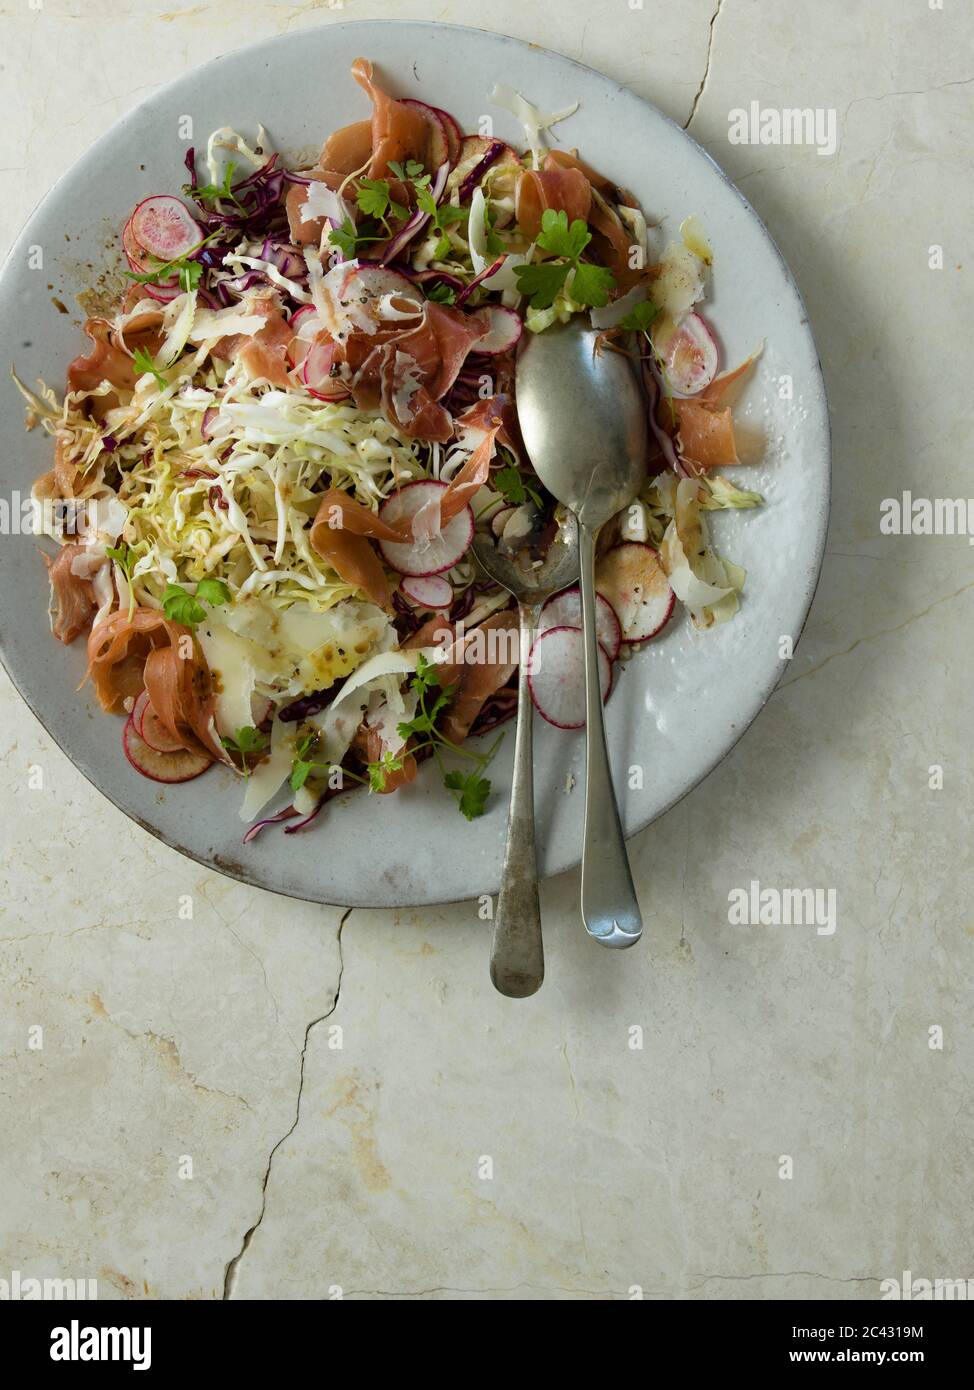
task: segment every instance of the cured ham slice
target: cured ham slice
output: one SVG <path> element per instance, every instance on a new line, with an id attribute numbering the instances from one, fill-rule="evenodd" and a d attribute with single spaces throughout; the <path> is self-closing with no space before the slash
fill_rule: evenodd
<path id="1" fill-rule="evenodd" d="M 545 210 L 565 211 L 570 224 L 575 219 L 587 220 L 592 203 L 592 186 L 580 169 L 550 163 L 547 158 L 543 170 L 525 170 L 518 179 L 515 201 L 517 223 L 524 236 L 533 241 L 542 229 L 542 216 Z"/>
<path id="2" fill-rule="evenodd" d="M 373 66 L 367 59 L 357 58 L 352 66 L 352 75 L 374 103 L 371 125 L 371 160 L 368 170 L 369 178 L 381 178 L 388 174 L 390 160 L 402 163 L 410 159 L 417 160 L 425 166 L 431 137 L 429 124 L 421 109 L 398 101 L 385 92 L 375 81 Z M 349 156 L 351 152 L 351 140 L 349 140 Z"/>
<path id="3" fill-rule="evenodd" d="M 141 607 L 112 614 L 91 631 L 88 641 L 88 667 L 86 676 L 91 678 L 99 704 L 107 712 L 120 712 L 127 698 L 135 698 L 145 689 L 151 708 L 166 730 L 185 748 L 217 758 L 225 757 L 216 734 L 214 718 L 215 701 L 209 669 L 191 630 L 165 617 L 160 611 Z"/>
<path id="4" fill-rule="evenodd" d="M 72 543 L 62 547 L 55 559 L 49 563 L 48 576 L 50 580 L 55 607 L 53 626 L 54 635 L 65 644 L 71 644 L 88 625 L 96 609 L 96 604 L 91 581 L 72 572 L 72 564 L 77 557 L 86 553 L 83 546 Z"/>
<path id="5" fill-rule="evenodd" d="M 721 406 L 705 401 L 682 399 L 674 402 L 677 414 L 681 456 L 687 463 L 704 470 L 738 463 L 731 407 Z"/>
<path id="6" fill-rule="evenodd" d="M 517 667 L 517 647 L 518 617 L 512 610 L 505 610 L 489 617 L 463 639 L 462 659 L 455 666 L 455 682 L 440 678 L 443 684 L 455 683 L 456 689 L 443 721 L 442 730 L 444 737 L 458 744 L 466 738 L 485 701 L 510 679 Z"/>
<path id="7" fill-rule="evenodd" d="M 355 403 L 362 409 L 380 409 L 409 437 L 446 443 L 453 435 L 453 420 L 440 401 L 452 387 L 466 358 L 487 329 L 486 318 L 433 302 L 424 303 L 421 323 L 384 336 L 365 357 L 350 384 Z M 351 344 L 345 343 L 343 354 L 347 359 Z"/>

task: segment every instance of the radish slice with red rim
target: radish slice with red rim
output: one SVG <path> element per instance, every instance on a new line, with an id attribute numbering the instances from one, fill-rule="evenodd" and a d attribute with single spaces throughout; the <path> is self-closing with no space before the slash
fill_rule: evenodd
<path id="1" fill-rule="evenodd" d="M 123 229 L 121 236 L 123 250 L 132 271 L 141 274 L 148 273 L 151 269 L 150 258 L 144 248 L 140 246 L 132 231 L 132 217 L 130 217 Z"/>
<path id="2" fill-rule="evenodd" d="M 305 354 L 301 368 L 301 376 L 309 392 L 318 399 L 331 401 L 343 399 L 349 395 L 348 387 L 340 378 L 331 376 L 335 347 L 332 341 L 317 341 L 312 343 Z"/>
<path id="3" fill-rule="evenodd" d="M 684 395 L 694 395 L 706 388 L 716 376 L 719 365 L 719 350 L 712 330 L 700 314 L 691 312 L 663 336 L 661 341 L 653 340 L 661 357 L 668 380 L 673 389 Z"/>
<path id="4" fill-rule="evenodd" d="M 532 646 L 528 660 L 528 681 L 532 702 L 546 721 L 561 729 L 579 729 L 585 726 L 585 676 L 584 638 L 581 628 L 570 626 L 551 627 L 540 634 Z M 600 687 L 604 704 L 611 687 L 611 661 L 601 642 L 598 647 Z"/>
<path id="5" fill-rule="evenodd" d="M 625 542 L 599 557 L 596 568 L 596 588 L 614 610 L 620 622 L 622 640 L 629 643 L 648 640 L 658 634 L 665 626 L 673 612 L 675 597 L 656 548 L 640 542 Z"/>
<path id="6" fill-rule="evenodd" d="M 488 307 L 490 325 L 483 337 L 474 344 L 473 352 L 491 355 L 496 355 L 510 350 L 518 343 L 523 330 L 522 318 L 513 310 L 502 306 L 492 305 Z"/>
<path id="7" fill-rule="evenodd" d="M 431 168 L 436 169 L 446 162 L 453 166 L 459 153 L 460 143 L 458 135 L 454 143 L 451 142 L 447 116 L 437 108 L 432 107 L 426 103 L 412 98 L 401 98 L 399 104 L 411 107 L 421 112 L 425 118 L 430 129 L 431 138 L 428 164 Z"/>
<path id="8" fill-rule="evenodd" d="M 405 598 L 416 607 L 432 610 L 443 610 L 451 608 L 454 598 L 453 589 L 449 582 L 439 575 L 405 576 L 400 584 L 400 589 Z"/>
<path id="9" fill-rule="evenodd" d="M 206 755 L 181 748 L 177 751 L 161 752 L 151 747 L 138 733 L 131 718 L 126 722 L 123 738 L 123 749 L 130 764 L 143 775 L 153 781 L 170 784 L 185 782 L 199 776 L 211 765 L 212 759 Z"/>
<path id="10" fill-rule="evenodd" d="M 180 296 L 184 292 L 177 280 L 176 282 L 164 284 L 145 284 L 141 286 L 147 296 L 159 302 L 166 303 Z"/>
<path id="11" fill-rule="evenodd" d="M 539 618 L 538 633 L 550 628 L 563 626 L 582 627 L 581 593 L 577 585 L 549 599 L 543 607 Z M 618 656 L 622 641 L 622 633 L 619 618 L 608 600 L 602 594 L 596 593 L 596 637 L 613 662 Z"/>
<path id="12" fill-rule="evenodd" d="M 177 259 L 198 245 L 203 235 L 202 229 L 179 199 L 166 195 L 156 195 L 144 200 L 136 207 L 130 222 L 132 237 L 144 250 L 164 263 Z"/>
<path id="13" fill-rule="evenodd" d="M 340 293 L 341 300 L 362 304 L 376 304 L 387 295 L 401 295 L 411 299 L 414 295 L 413 284 L 407 276 L 378 264 L 361 263 L 349 270 L 342 282 Z"/>
<path id="14" fill-rule="evenodd" d="M 151 706 L 147 692 L 143 691 L 136 701 L 131 714 L 131 719 L 135 733 L 156 753 L 176 753 L 184 750 L 182 743 L 176 739 L 162 723 Z"/>
<path id="15" fill-rule="evenodd" d="M 386 562 L 400 574 L 417 577 L 437 575 L 452 568 L 465 554 L 473 538 L 474 520 L 472 510 L 468 506 L 427 540 L 398 543 L 379 539 L 379 545 Z M 385 500 L 380 507 L 380 518 L 392 526 L 405 521 L 412 522 L 424 507 L 431 508 L 437 493 L 445 493 L 447 484 L 434 480 L 420 480 L 408 484 Z"/>

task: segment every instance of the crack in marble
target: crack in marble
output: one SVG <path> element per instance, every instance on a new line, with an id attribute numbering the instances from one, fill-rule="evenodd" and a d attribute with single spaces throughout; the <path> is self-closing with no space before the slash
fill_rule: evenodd
<path id="1" fill-rule="evenodd" d="M 926 616 L 936 608 L 957 598 L 974 587 L 974 580 L 954 592 L 936 599 L 921 611 L 908 617 L 901 623 L 858 638 L 849 647 L 830 654 L 814 666 L 786 681 L 781 682 L 774 693 L 778 693 L 822 669 L 832 661 L 846 655 L 850 654 L 861 645 L 898 632 Z"/>
<path id="2" fill-rule="evenodd" d="M 267 1206 L 267 1191 L 275 1155 L 279 1149 L 295 1131 L 299 1122 L 304 1085 L 307 1050 L 311 1034 L 316 1026 L 334 1014 L 339 1002 L 344 971 L 344 957 L 342 949 L 342 931 L 353 909 L 349 908 L 342 917 L 338 927 L 337 938 L 339 957 L 339 973 L 334 998 L 328 1010 L 307 1025 L 300 1057 L 299 1081 L 293 1121 L 288 1129 L 276 1142 L 269 1153 L 262 1180 L 260 1209 L 256 1220 L 245 1233 L 237 1253 L 226 1264 L 224 1273 L 223 1300 L 228 1300 L 232 1298 L 240 1263 L 250 1246 L 254 1235 L 264 1218 Z"/>
<path id="3" fill-rule="evenodd" d="M 725 0 L 717 0 L 717 4 L 709 22 L 708 37 L 708 43 L 704 73 L 692 102 L 689 114 L 682 128 L 687 131 L 695 116 L 709 76 L 714 45 L 715 29 L 716 22 L 721 12 Z"/>
<path id="4" fill-rule="evenodd" d="M 700 1282 L 687 1286 L 687 1290 L 691 1292 L 703 1288 L 705 1284 L 713 1281 L 730 1282 L 745 1282 L 763 1279 L 778 1279 L 800 1277 L 822 1280 L 832 1283 L 856 1284 L 863 1283 L 881 1283 L 884 1276 L 834 1276 L 815 1271 L 797 1270 L 795 1271 L 769 1272 L 758 1272 L 740 1275 L 718 1274 L 709 1274 L 698 1276 Z"/>
<path id="5" fill-rule="evenodd" d="M 103 1020 L 137 1042 L 147 1042 L 156 1052 L 177 1074 L 186 1078 L 194 1089 L 203 1094 L 237 1102 L 248 1110 L 252 1108 L 243 1096 L 201 1083 L 183 1062 L 176 1039 L 149 1029 L 140 1031 L 126 1027 L 118 1018 L 109 1013 L 99 995 L 95 993 L 90 995 L 87 1001 L 95 1017 Z M 70 999 L 75 996 L 63 996 Z"/>

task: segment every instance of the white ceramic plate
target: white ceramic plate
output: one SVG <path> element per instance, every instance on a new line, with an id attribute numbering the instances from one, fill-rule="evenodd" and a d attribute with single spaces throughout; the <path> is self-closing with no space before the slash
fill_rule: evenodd
<path id="1" fill-rule="evenodd" d="M 731 623 L 699 634 L 678 614 L 663 637 L 623 669 L 607 710 L 608 736 L 627 834 L 644 827 L 704 777 L 737 740 L 771 693 L 783 669 L 779 638 L 800 634 L 818 577 L 826 533 L 830 475 L 829 427 L 822 377 L 805 310 L 791 275 L 758 217 L 705 153 L 660 112 L 594 70 L 504 36 L 435 23 L 369 22 L 304 30 L 215 60 L 161 91 L 115 125 L 56 186 L 38 208 L 12 251 L 0 283 L 0 358 L 29 382 L 41 375 L 58 390 L 83 340 L 74 320 L 54 311 L 52 294 L 74 308 L 77 291 L 117 264 L 117 233 L 135 202 L 150 193 L 177 191 L 184 177 L 179 118 L 192 115 L 196 145 L 221 124 L 252 133 L 262 120 L 278 148 L 290 153 L 318 148 L 331 129 L 368 114 L 367 103 L 348 73 L 355 56 L 370 56 L 394 93 L 420 97 L 451 111 L 467 130 L 490 113 L 498 135 L 523 144 L 515 119 L 487 102 L 494 80 L 503 80 L 549 111 L 579 101 L 578 112 L 557 128 L 558 140 L 634 193 L 671 236 L 688 213 L 700 214 L 713 246 L 715 262 L 709 315 L 721 335 L 725 364 L 733 365 L 764 341 L 765 351 L 745 399 L 748 426 L 767 439 L 762 461 L 745 471 L 748 484 L 764 492 L 768 504 L 759 511 L 716 516 L 717 547 L 749 571 L 742 611 Z M 34 537 L 6 535 L 0 548 L 4 664 L 33 711 L 93 785 L 146 829 L 200 862 L 275 891 L 332 904 L 397 906 L 454 900 L 496 890 L 507 816 L 512 734 L 495 762 L 489 813 L 471 824 L 463 820 L 428 766 L 415 785 L 387 798 L 356 792 L 329 805 L 309 832 L 288 837 L 271 827 L 249 847 L 241 844 L 240 792 L 231 774 L 217 768 L 195 783 L 167 789 L 139 778 L 123 759 L 120 719 L 96 714 L 92 693 L 74 693 L 84 668 L 84 642 L 65 649 L 48 635 L 47 586 Z M 541 869 L 547 876 L 578 863 L 583 807 L 582 736 L 557 731 L 537 718 L 535 744 Z M 0 388 L 0 433 L 4 446 L 4 489 L 14 502 L 49 465 L 49 440 L 38 430 L 24 436 L 22 402 L 12 386 Z M 43 247 L 44 270 L 28 268 L 29 248 Z M 627 787 L 633 764 L 643 769 L 642 790 Z"/>

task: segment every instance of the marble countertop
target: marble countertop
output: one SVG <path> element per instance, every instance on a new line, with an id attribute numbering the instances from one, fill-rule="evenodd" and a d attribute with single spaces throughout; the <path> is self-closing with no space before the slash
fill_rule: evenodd
<path id="1" fill-rule="evenodd" d="M 969 495 L 970 359 L 974 20 L 959 0 L 784 6 L 769 0 L 596 0 L 583 6 L 528 0 L 266 3 L 223 0 L 32 0 L 0 11 L 3 80 L 0 242 L 5 248 L 39 197 L 120 113 L 203 58 L 287 29 L 392 15 L 470 23 L 533 40 L 608 72 L 688 127 L 743 189 L 778 241 L 805 295 L 826 371 L 834 429 L 834 503 L 826 566 L 793 666 L 753 727 L 707 781 L 631 844 L 648 939 L 624 957 L 597 949 L 579 928 L 576 874 L 545 886 L 548 980 L 532 1001 L 504 1001 L 487 986 L 485 928 L 474 903 L 405 912 L 341 911 L 285 900 L 202 870 L 124 819 L 63 757 L 4 678 L 0 684 L 2 895 L 0 899 L 0 1276 L 96 1278 L 99 1298 L 875 1299 L 888 1279 L 972 1276 L 970 994 L 974 888 L 969 831 L 973 554 L 964 535 L 886 535 L 880 530 L 884 498 Z M 836 928 L 730 925 L 727 892 L 749 882 L 836 890 Z M 755 103 L 835 112 L 836 151 L 731 143 L 730 112 Z"/>

